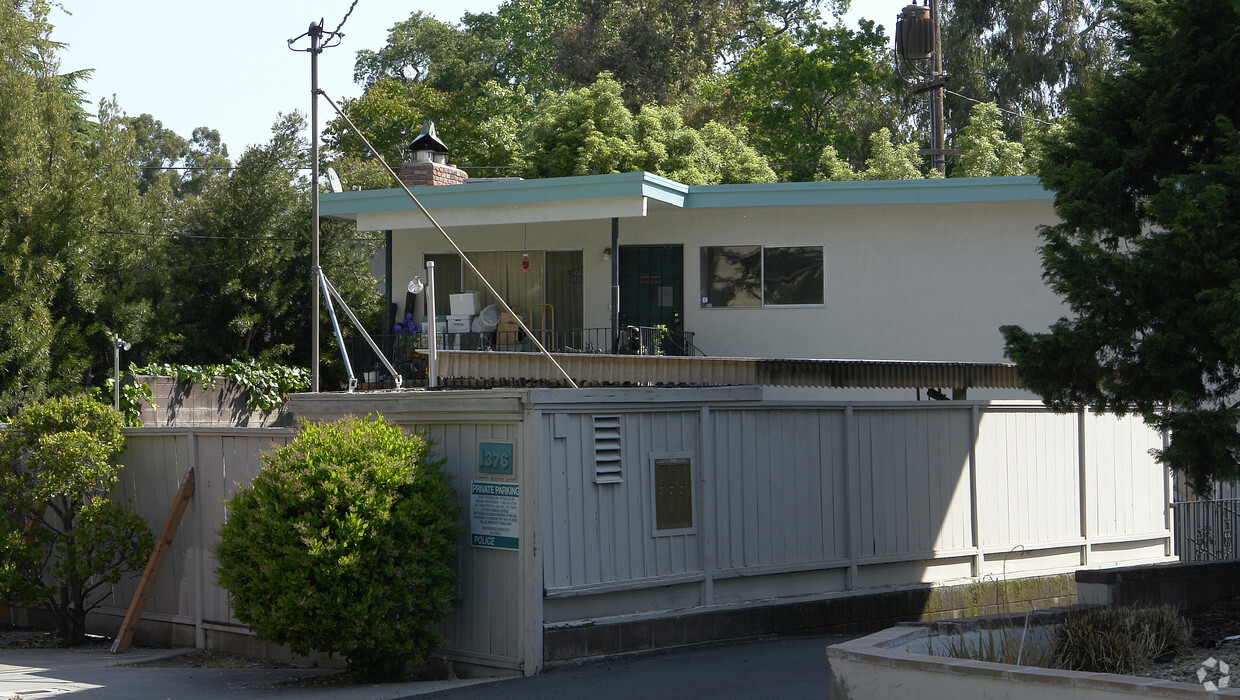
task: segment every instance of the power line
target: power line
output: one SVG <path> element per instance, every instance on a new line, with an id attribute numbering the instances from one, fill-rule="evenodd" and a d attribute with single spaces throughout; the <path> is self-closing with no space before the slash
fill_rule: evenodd
<path id="1" fill-rule="evenodd" d="M 228 265 L 240 263 L 248 263 L 249 259 L 217 261 L 186 266 L 172 267 L 162 267 L 161 269 L 167 272 L 176 272 L 205 267 L 220 265 Z M 141 269 L 147 266 L 141 265 L 126 268 L 120 272 L 101 274 L 96 273 L 94 276 L 98 278 L 121 279 L 129 278 L 135 270 Z"/>
<path id="2" fill-rule="evenodd" d="M 252 237 L 230 236 L 212 236 L 192 234 L 171 234 L 102 230 L 98 233 L 112 235 L 141 236 L 153 238 L 180 239 L 207 240 L 236 241 L 274 242 L 308 242 L 309 238 L 287 237 Z M 376 242 L 378 238 L 340 238 L 335 240 L 357 242 Z"/>
<path id="3" fill-rule="evenodd" d="M 316 23 L 312 23 L 307 31 L 296 37 L 287 40 L 288 48 L 293 51 L 302 52 L 308 52 L 313 51 L 321 53 L 324 49 L 338 46 L 344 35 L 341 30 L 353 11 L 358 0 L 354 0 L 334 32 L 324 32 L 322 18 Z M 319 37 L 323 38 L 323 43 L 314 48 L 298 49 L 293 48 L 294 43 L 306 36 Z"/>
<path id="4" fill-rule="evenodd" d="M 353 11 L 358 1 L 359 0 L 354 0 L 337 27 L 332 34 L 342 38 L 344 35 L 341 30 Z"/>
<path id="5" fill-rule="evenodd" d="M 142 170 L 183 170 L 187 171 L 196 170 L 234 170 L 239 166 L 137 166 Z"/>
<path id="6" fill-rule="evenodd" d="M 1001 107 L 996 104 L 996 108 L 1000 111 L 1024 120 L 1027 120 L 1054 127 L 1054 123 L 1026 115 Z M 983 104 L 983 101 L 970 97 L 961 94 L 944 88 L 945 92 L 968 101 L 979 104 Z"/>

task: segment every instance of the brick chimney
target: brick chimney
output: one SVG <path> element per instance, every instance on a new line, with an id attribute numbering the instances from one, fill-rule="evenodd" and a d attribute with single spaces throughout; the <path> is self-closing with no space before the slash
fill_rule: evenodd
<path id="1" fill-rule="evenodd" d="M 423 131 L 409 146 L 413 156 L 413 162 L 403 163 L 400 169 L 399 177 L 406 186 L 423 186 L 452 185 L 464 183 L 468 176 L 464 171 L 446 163 L 448 150 L 446 146 L 436 135 L 434 123 L 428 120 L 424 124 Z"/>

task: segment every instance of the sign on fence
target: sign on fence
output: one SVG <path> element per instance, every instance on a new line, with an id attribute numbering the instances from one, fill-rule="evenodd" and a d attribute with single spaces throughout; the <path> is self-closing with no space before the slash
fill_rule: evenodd
<path id="1" fill-rule="evenodd" d="M 472 545 L 478 547 L 517 550 L 519 546 L 519 484 L 475 481 L 471 484 L 470 512 Z"/>

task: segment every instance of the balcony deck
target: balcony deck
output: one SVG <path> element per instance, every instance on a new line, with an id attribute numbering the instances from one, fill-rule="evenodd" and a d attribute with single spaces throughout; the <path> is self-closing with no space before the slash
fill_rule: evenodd
<path id="1" fill-rule="evenodd" d="M 692 345 L 692 335 L 659 339 L 634 333 L 616 343 L 597 341 L 610 339 L 610 329 L 588 329 L 607 333 L 578 331 L 547 332 L 544 343 L 561 366 L 580 386 L 729 386 L 746 385 L 883 389 L 932 388 L 953 390 L 952 398 L 966 398 L 968 388 L 1022 389 L 1012 364 L 866 360 L 709 357 Z M 438 360 L 439 386 L 470 388 L 567 386 L 563 377 L 527 337 L 514 333 L 448 333 L 441 339 Z M 386 336 L 376 340 L 404 379 L 403 387 L 426 387 L 426 348 L 420 348 L 407 336 Z M 372 351 L 356 338 L 349 353 L 361 390 L 390 389 L 396 386 Z"/>

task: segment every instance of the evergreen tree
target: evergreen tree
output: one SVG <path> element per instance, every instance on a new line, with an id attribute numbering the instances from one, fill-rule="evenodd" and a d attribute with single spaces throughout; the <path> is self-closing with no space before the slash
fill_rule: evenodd
<path id="1" fill-rule="evenodd" d="M 1168 431 L 1170 443 L 1158 456 L 1165 465 L 1187 475 L 1196 488 L 1208 492 L 1212 479 L 1232 480 L 1240 474 L 1240 232 L 1240 136 L 1235 121 L 1240 113 L 1240 41 L 1240 5 L 1216 0 L 1119 0 L 1116 5 L 1123 37 L 1118 48 L 1129 60 L 1117 75 L 1101 79 L 1090 94 L 1070 101 L 1070 123 L 1047 142 L 1041 163 L 1043 182 L 1056 193 L 1055 206 L 1062 223 L 1042 229 L 1044 277 L 1072 312 L 1044 333 L 1004 326 L 1008 355 L 1017 363 L 1024 382 L 1057 411 L 1086 406 L 1122 414 L 1135 410 L 1152 427 Z"/>
<path id="2" fill-rule="evenodd" d="M 159 268 L 158 246 L 133 238 L 123 239 L 105 231 L 143 232 L 151 210 L 141 197 L 133 136 L 115 104 L 103 103 L 96 122 L 87 114 L 77 84 L 83 74 L 59 74 L 58 45 L 51 37 L 47 3 L 41 0 L 0 3 L 0 321 L 0 415 L 14 412 L 20 406 L 92 381 L 110 362 L 110 334 L 118 332 L 137 341 L 149 321 L 149 306 L 134 296 L 148 287 Z"/>

